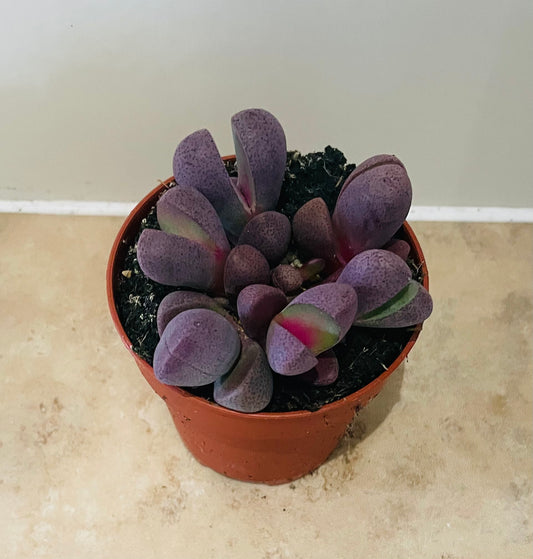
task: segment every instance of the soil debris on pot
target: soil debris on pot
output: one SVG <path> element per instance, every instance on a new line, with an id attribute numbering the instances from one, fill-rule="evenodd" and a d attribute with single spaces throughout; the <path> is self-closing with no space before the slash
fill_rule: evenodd
<path id="1" fill-rule="evenodd" d="M 327 404 L 347 396 L 368 384 L 376 378 L 396 359 L 411 337 L 413 328 L 376 329 L 352 327 L 343 341 L 334 348 L 339 362 L 339 377 L 332 385 L 320 387 L 309 385 L 296 378 L 274 374 L 274 395 L 265 412 L 284 412 L 302 410 L 315 411 Z M 154 207 L 142 222 L 135 242 L 128 246 L 116 294 L 117 311 L 122 324 L 135 352 L 152 365 L 154 351 L 159 339 L 156 323 L 157 308 L 164 296 L 177 289 L 159 284 L 145 277 L 138 264 L 136 254 L 136 241 L 144 228 L 159 228 Z M 343 153 L 337 149 L 327 146 L 324 151 L 304 155 L 295 151 L 287 153 L 287 165 L 279 203 L 276 209 L 291 219 L 298 208 L 308 201 L 318 196 L 323 198 L 331 212 L 334 208 L 343 183 L 356 165 L 347 163 Z M 196 395 L 213 401 L 213 386 L 207 386 L 187 390 Z M 228 160 L 226 167 L 230 175 L 235 175 L 235 164 Z M 414 263 L 408 261 L 416 280 L 419 272 Z"/>

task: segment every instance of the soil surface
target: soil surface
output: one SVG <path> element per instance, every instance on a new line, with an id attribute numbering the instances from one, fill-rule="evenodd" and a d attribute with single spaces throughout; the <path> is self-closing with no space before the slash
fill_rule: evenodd
<path id="1" fill-rule="evenodd" d="M 342 398 L 362 388 L 376 378 L 395 360 L 407 343 L 414 328 L 379 329 L 352 327 L 343 341 L 334 347 L 340 366 L 339 377 L 334 384 L 324 387 L 316 387 L 307 384 L 295 377 L 285 377 L 274 373 L 274 395 L 265 412 L 283 412 L 301 410 L 315 411 L 326 404 Z M 318 196 L 322 197 L 332 213 L 343 182 L 356 165 L 347 163 L 343 153 L 329 145 L 324 151 L 303 155 L 298 152 L 288 152 L 285 177 L 277 210 L 291 218 L 299 207 L 309 200 Z M 162 298 L 177 288 L 160 285 L 145 277 L 136 261 L 136 242 L 128 248 L 116 296 L 118 314 L 125 331 L 132 343 L 134 351 L 151 364 L 155 348 L 159 340 L 156 324 L 157 309 Z M 154 208 L 143 221 L 139 233 L 145 228 L 159 228 Z M 212 393 L 213 387 L 209 386 L 188 390 L 192 393 L 213 401 Z M 234 176 L 235 170 L 233 162 L 226 162 L 229 174 Z M 416 279 L 417 269 L 413 263 L 408 262 Z M 294 257 L 299 256 L 292 246 Z"/>

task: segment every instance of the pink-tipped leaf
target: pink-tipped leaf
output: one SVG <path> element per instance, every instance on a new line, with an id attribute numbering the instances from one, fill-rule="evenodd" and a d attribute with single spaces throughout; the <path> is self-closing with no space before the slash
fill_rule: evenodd
<path id="1" fill-rule="evenodd" d="M 338 324 L 330 315 L 311 304 L 291 304 L 287 307 L 272 320 L 281 326 L 299 340 L 315 355 L 319 354 L 335 345 L 340 339 L 341 330 Z"/>
<path id="2" fill-rule="evenodd" d="M 310 349 L 290 332 L 275 321 L 272 321 L 268 330 L 266 344 L 266 352 L 270 366 L 274 372 L 287 376 L 292 376 L 301 374 L 313 368 L 317 363 L 317 359 Z"/>

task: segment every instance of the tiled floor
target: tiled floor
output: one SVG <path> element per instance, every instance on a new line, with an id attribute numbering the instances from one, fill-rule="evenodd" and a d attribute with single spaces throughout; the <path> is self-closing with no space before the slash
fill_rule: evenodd
<path id="1" fill-rule="evenodd" d="M 350 559 L 354 557 L 448 559 L 531 558 L 533 538 L 532 484 L 533 308 L 533 225 L 413 223 L 426 255 L 435 308 L 406 364 L 392 376 L 384 391 L 356 418 L 349 433 L 329 461 L 316 472 L 292 484 L 274 487 L 246 484 L 227 479 L 197 464 L 183 447 L 162 401 L 154 395 L 117 337 L 108 315 L 104 282 L 106 259 L 122 219 L 0 215 L 0 556 L 8 558 L 169 558 Z"/>

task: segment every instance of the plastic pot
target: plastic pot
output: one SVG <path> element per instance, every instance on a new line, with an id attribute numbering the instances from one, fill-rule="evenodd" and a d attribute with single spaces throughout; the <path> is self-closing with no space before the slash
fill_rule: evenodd
<path id="1" fill-rule="evenodd" d="M 272 484 L 279 484 L 295 480 L 314 470 L 326 460 L 343 436 L 355 413 L 379 393 L 389 377 L 408 355 L 419 335 L 421 325 L 416 328 L 407 344 L 392 365 L 372 382 L 347 397 L 326 405 L 314 412 L 306 411 L 246 414 L 233 411 L 191 394 L 185 390 L 160 383 L 155 377 L 152 367 L 135 353 L 119 319 L 115 301 L 115 288 L 121 273 L 127 248 L 136 237 L 141 221 L 155 204 L 161 193 L 173 179 L 171 177 L 152 191 L 134 208 L 121 227 L 113 245 L 107 267 L 107 294 L 109 307 L 114 324 L 125 345 L 135 360 L 141 372 L 152 388 L 165 402 L 184 444 L 199 462 L 226 476 L 239 480 Z M 422 267 L 424 287 L 428 288 L 428 275 L 422 250 L 410 226 L 404 222 L 403 229 L 404 237 L 412 247 L 411 256 Z"/>

